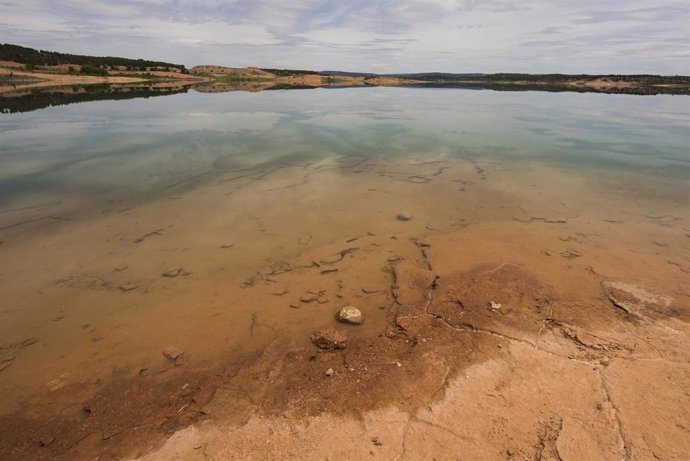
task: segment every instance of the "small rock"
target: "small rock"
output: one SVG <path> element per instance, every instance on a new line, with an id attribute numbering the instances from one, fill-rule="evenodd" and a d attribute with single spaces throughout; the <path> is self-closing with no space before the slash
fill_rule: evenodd
<path id="1" fill-rule="evenodd" d="M 294 309 L 298 309 L 302 306 L 300 304 L 296 303 L 290 303 L 289 306 Z"/>
<path id="2" fill-rule="evenodd" d="M 338 320 L 342 322 L 357 325 L 362 324 L 364 320 L 362 312 L 354 306 L 348 306 L 341 309 L 338 314 Z"/>
<path id="3" fill-rule="evenodd" d="M 378 437 L 372 437 L 371 439 L 372 443 L 376 446 L 380 446 L 383 445 L 383 444 Z"/>
<path id="4" fill-rule="evenodd" d="M 499 303 L 495 303 L 494 301 L 490 301 L 490 308 L 493 310 L 497 310 L 501 308 L 503 306 Z"/>
<path id="5" fill-rule="evenodd" d="M 347 345 L 347 332 L 343 330 L 338 330 L 331 328 L 325 328 L 327 329 L 320 330 L 311 335 L 311 340 L 314 345 L 321 349 L 327 350 L 344 349 Z"/>
<path id="6" fill-rule="evenodd" d="M 235 245 L 233 244 L 222 244 L 220 247 L 220 248 L 225 249 L 231 248 Z"/>
<path id="7" fill-rule="evenodd" d="M 181 273 L 182 269 L 181 267 L 175 267 L 169 269 L 165 271 L 161 274 L 162 276 L 172 278 L 176 277 Z"/>
<path id="8" fill-rule="evenodd" d="M 328 303 L 328 299 L 326 298 L 318 298 L 317 300 L 318 304 L 323 304 Z"/>
<path id="9" fill-rule="evenodd" d="M 273 294 L 274 295 L 278 296 L 282 296 L 288 293 L 288 290 L 285 288 L 281 288 L 281 289 L 274 291 Z"/>
<path id="10" fill-rule="evenodd" d="M 119 286 L 119 289 L 126 292 L 134 290 L 138 287 L 137 286 L 135 283 L 131 282 L 128 282 L 124 284 Z"/>
<path id="11" fill-rule="evenodd" d="M 115 272 L 121 272 L 126 270 L 127 268 L 128 270 L 128 265 L 122 265 L 117 267 L 116 267 L 112 270 Z"/>
<path id="12" fill-rule="evenodd" d="M 411 218 L 412 220 L 412 214 L 409 212 L 405 211 L 400 213 L 396 216 L 398 220 L 403 221 L 409 221 Z"/>
<path id="13" fill-rule="evenodd" d="M 312 293 L 306 293 L 300 297 L 300 301 L 306 303 L 310 303 L 316 301 L 320 297 L 316 294 Z"/>
<path id="14" fill-rule="evenodd" d="M 361 288 L 361 291 L 366 294 L 373 294 L 379 292 L 379 290 L 375 288 L 369 287 L 363 287 L 365 288 Z"/>
<path id="15" fill-rule="evenodd" d="M 332 368 L 328 368 L 325 372 L 325 375 L 331 377 L 335 374 L 334 370 Z"/>
<path id="16" fill-rule="evenodd" d="M 171 361 L 176 362 L 178 358 L 179 358 L 185 353 L 173 346 L 169 346 L 162 351 L 163 354 L 167 359 Z"/>

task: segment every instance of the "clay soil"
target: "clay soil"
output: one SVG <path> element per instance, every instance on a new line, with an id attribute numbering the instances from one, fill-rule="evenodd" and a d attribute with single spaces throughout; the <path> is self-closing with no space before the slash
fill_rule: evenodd
<path id="1" fill-rule="evenodd" d="M 145 197 L 107 202 L 42 201 L 42 206 L 17 205 L 0 213 L 2 234 L 0 288 L 6 296 L 0 324 L 0 452 L 2 459 L 200 459 L 494 459 L 498 460 L 685 459 L 690 451 L 690 214 L 684 184 L 639 173 L 608 173 L 527 163 L 377 155 L 248 167 L 239 173 L 236 166 L 217 161 L 217 173 Z M 310 342 L 311 333 L 327 326 L 348 333 L 346 349 L 322 351 Z M 356 305 L 366 316 L 363 326 L 343 325 L 334 319 L 339 307 Z M 413 215 L 407 222 L 395 218 L 402 211 Z"/>

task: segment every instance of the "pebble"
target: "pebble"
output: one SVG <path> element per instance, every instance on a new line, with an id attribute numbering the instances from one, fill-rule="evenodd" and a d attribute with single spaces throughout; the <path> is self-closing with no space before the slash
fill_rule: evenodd
<path id="1" fill-rule="evenodd" d="M 338 316 L 338 320 L 342 322 L 357 325 L 361 325 L 364 321 L 363 315 L 360 310 L 353 306 L 346 306 L 339 311 Z"/>
<path id="2" fill-rule="evenodd" d="M 314 332 L 311 336 L 311 340 L 314 345 L 321 349 L 328 350 L 345 349 L 347 345 L 347 332 L 343 330 L 338 330 L 331 328 L 328 328 Z"/>
<path id="3" fill-rule="evenodd" d="M 328 368 L 325 372 L 325 375 L 331 377 L 333 376 L 335 372 L 334 371 L 332 368 Z"/>
<path id="4" fill-rule="evenodd" d="M 317 300 L 319 297 L 318 295 L 311 293 L 306 293 L 300 297 L 300 301 L 306 303 L 310 303 Z"/>
<path id="5" fill-rule="evenodd" d="M 181 267 L 174 267 L 165 271 L 161 274 L 162 276 L 172 278 L 176 277 L 181 273 L 182 269 Z"/>
<path id="6" fill-rule="evenodd" d="M 404 211 L 405 212 L 398 213 L 397 216 L 396 216 L 398 220 L 403 221 L 410 221 L 408 220 L 412 219 L 412 215 L 410 212 Z"/>
<path id="7" fill-rule="evenodd" d="M 162 351 L 163 354 L 168 360 L 175 361 L 185 353 L 173 346 L 169 346 Z"/>
<path id="8" fill-rule="evenodd" d="M 138 287 L 137 286 L 135 283 L 131 282 L 128 282 L 124 284 L 119 286 L 119 289 L 126 292 L 134 290 Z"/>

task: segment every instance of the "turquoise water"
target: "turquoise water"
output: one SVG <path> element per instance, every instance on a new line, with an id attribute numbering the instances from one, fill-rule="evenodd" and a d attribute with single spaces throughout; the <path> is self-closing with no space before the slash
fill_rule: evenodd
<path id="1" fill-rule="evenodd" d="M 286 162 L 313 161 L 329 157 L 361 155 L 408 156 L 424 155 L 521 161 L 525 159 L 544 163 L 578 165 L 612 172 L 633 170 L 677 178 L 690 178 L 690 99 L 686 96 L 641 96 L 569 93 L 475 91 L 457 89 L 389 88 L 380 87 L 201 94 L 193 91 L 163 97 L 117 101 L 101 101 L 46 108 L 32 112 L 0 115 L 0 209 L 31 203 L 32 197 L 56 197 L 69 194 L 102 199 L 155 192 L 187 180 L 214 176 L 215 172 L 265 167 Z"/>

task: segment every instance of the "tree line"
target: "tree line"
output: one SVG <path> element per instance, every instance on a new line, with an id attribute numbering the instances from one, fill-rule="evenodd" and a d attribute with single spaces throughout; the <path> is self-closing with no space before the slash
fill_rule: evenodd
<path id="1" fill-rule="evenodd" d="M 0 44 L 0 60 L 11 61 L 24 64 L 30 67 L 35 66 L 75 65 L 84 66 L 89 66 L 90 69 L 101 68 L 112 68 L 117 66 L 121 66 L 131 71 L 141 71 L 147 68 L 159 68 L 172 70 L 177 69 L 183 72 L 187 72 L 185 66 L 166 62 L 140 59 L 131 59 L 119 57 L 101 57 L 69 54 L 35 49 L 11 44 Z"/>

